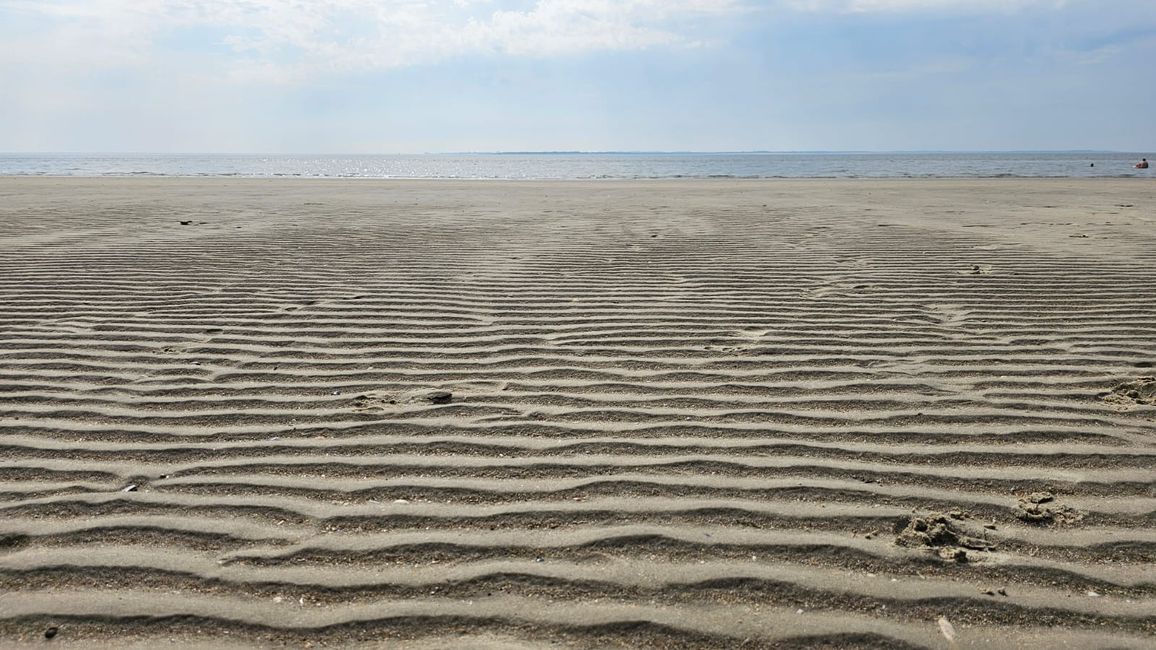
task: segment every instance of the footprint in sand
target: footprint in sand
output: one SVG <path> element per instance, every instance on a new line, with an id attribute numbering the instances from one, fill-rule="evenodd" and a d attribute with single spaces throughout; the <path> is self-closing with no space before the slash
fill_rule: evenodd
<path id="1" fill-rule="evenodd" d="M 819 287 L 807 290 L 803 292 L 803 297 L 810 300 L 820 299 L 838 293 L 838 288 L 831 286 L 826 286 L 822 287 Z"/>
<path id="2" fill-rule="evenodd" d="M 737 337 L 753 341 L 759 340 L 771 331 L 770 330 L 764 329 L 745 329 L 736 331 L 735 334 Z"/>
<path id="3" fill-rule="evenodd" d="M 861 296 L 870 292 L 880 290 L 880 285 L 865 283 L 839 282 L 836 282 L 814 288 L 803 292 L 803 297 L 811 300 L 824 298 L 832 295 L 855 296 Z"/>
<path id="4" fill-rule="evenodd" d="M 932 304 L 927 307 L 932 312 L 932 316 L 939 320 L 941 326 L 948 327 L 958 327 L 964 324 L 968 317 L 969 312 L 963 306 L 952 304 Z"/>
<path id="5" fill-rule="evenodd" d="M 926 548 L 935 551 L 941 559 L 962 563 L 972 560 L 967 551 L 991 551 L 997 544 L 984 538 L 982 531 L 973 531 L 963 522 L 971 517 L 967 512 L 953 511 L 949 513 L 933 513 L 921 516 L 917 515 L 901 517 L 894 527 L 895 545 L 913 548 Z"/>
<path id="6" fill-rule="evenodd" d="M 745 342 L 737 345 L 711 346 L 706 346 L 706 349 L 729 353 L 730 352 L 744 352 L 755 348 L 764 336 L 768 334 L 772 330 L 752 328 L 750 329 L 736 330 L 731 335 Z"/>
<path id="7" fill-rule="evenodd" d="M 370 391 L 353 397 L 353 409 L 360 412 L 376 412 L 397 410 L 399 406 L 419 402 L 416 398 L 419 391 L 398 392 L 386 391 Z"/>
<path id="8" fill-rule="evenodd" d="M 1106 393 L 1101 394 L 1101 398 L 1106 402 L 1127 407 L 1145 405 L 1156 405 L 1156 377 L 1148 376 L 1119 384 Z"/>
<path id="9" fill-rule="evenodd" d="M 1042 525 L 1061 524 L 1067 525 L 1077 523 L 1084 518 L 1085 514 L 1066 505 L 1058 503 L 1055 496 L 1049 492 L 1037 492 L 1018 499 L 1016 518 L 1027 523 Z"/>
<path id="10" fill-rule="evenodd" d="M 466 382 L 438 387 L 425 387 L 407 390 L 388 391 L 386 390 L 365 392 L 354 397 L 352 405 L 355 411 L 367 412 L 400 410 L 411 404 L 420 407 L 437 406 L 460 402 L 470 396 L 491 395 L 508 389 L 508 381 L 486 381 L 484 382 Z"/>

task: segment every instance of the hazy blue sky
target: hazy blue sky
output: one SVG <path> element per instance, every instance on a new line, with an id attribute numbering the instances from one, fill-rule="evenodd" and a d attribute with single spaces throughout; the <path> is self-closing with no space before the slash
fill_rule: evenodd
<path id="1" fill-rule="evenodd" d="M 1156 150 L 1156 0 L 0 0 L 0 151 L 311 152 L 369 153 L 496 150 L 768 150 L 1079 149 Z"/>

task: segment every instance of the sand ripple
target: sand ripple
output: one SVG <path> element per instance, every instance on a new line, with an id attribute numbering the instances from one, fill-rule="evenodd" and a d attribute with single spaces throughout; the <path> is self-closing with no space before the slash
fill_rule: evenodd
<path id="1" fill-rule="evenodd" d="M 1156 355 L 1156 240 L 1137 207 L 1156 205 L 1156 189 L 1126 181 L 434 183 L 3 179 L 0 250 L 0 631 L 9 642 L 43 642 L 116 645 L 127 643 L 508 647 L 947 647 L 937 620 L 949 619 L 959 648 L 1151 647 L 1156 627 L 1156 411 L 1148 396 Z M 1072 208 L 1059 217 L 1041 206 L 1043 198 Z"/>

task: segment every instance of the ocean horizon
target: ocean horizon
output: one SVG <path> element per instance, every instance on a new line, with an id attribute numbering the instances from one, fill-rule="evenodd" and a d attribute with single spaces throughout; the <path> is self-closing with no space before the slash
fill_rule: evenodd
<path id="1" fill-rule="evenodd" d="M 125 176 L 363 178 L 396 179 L 544 180 L 720 178 L 751 179 L 796 178 L 1026 178 L 1149 177 L 1150 171 L 1134 169 L 1135 162 L 1148 154 L 1116 151 L 1069 150 L 1065 151 L 901 151 L 879 152 L 845 151 L 756 151 L 734 152 L 622 151 L 516 151 L 398 154 L 41 153 L 0 153 L 0 176 L 121 177 Z"/>

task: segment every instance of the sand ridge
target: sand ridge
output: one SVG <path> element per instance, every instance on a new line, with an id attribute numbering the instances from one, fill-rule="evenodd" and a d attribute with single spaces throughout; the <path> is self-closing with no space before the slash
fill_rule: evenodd
<path id="1" fill-rule="evenodd" d="M 1137 180 L 478 182 L 7 178 L 0 180 L 0 632 L 4 643 L 83 645 L 461 647 L 609 647 L 1150 648 L 1156 629 L 1156 408 L 1148 398 L 1156 351 L 1156 235 L 1150 230 L 1156 186 Z"/>

